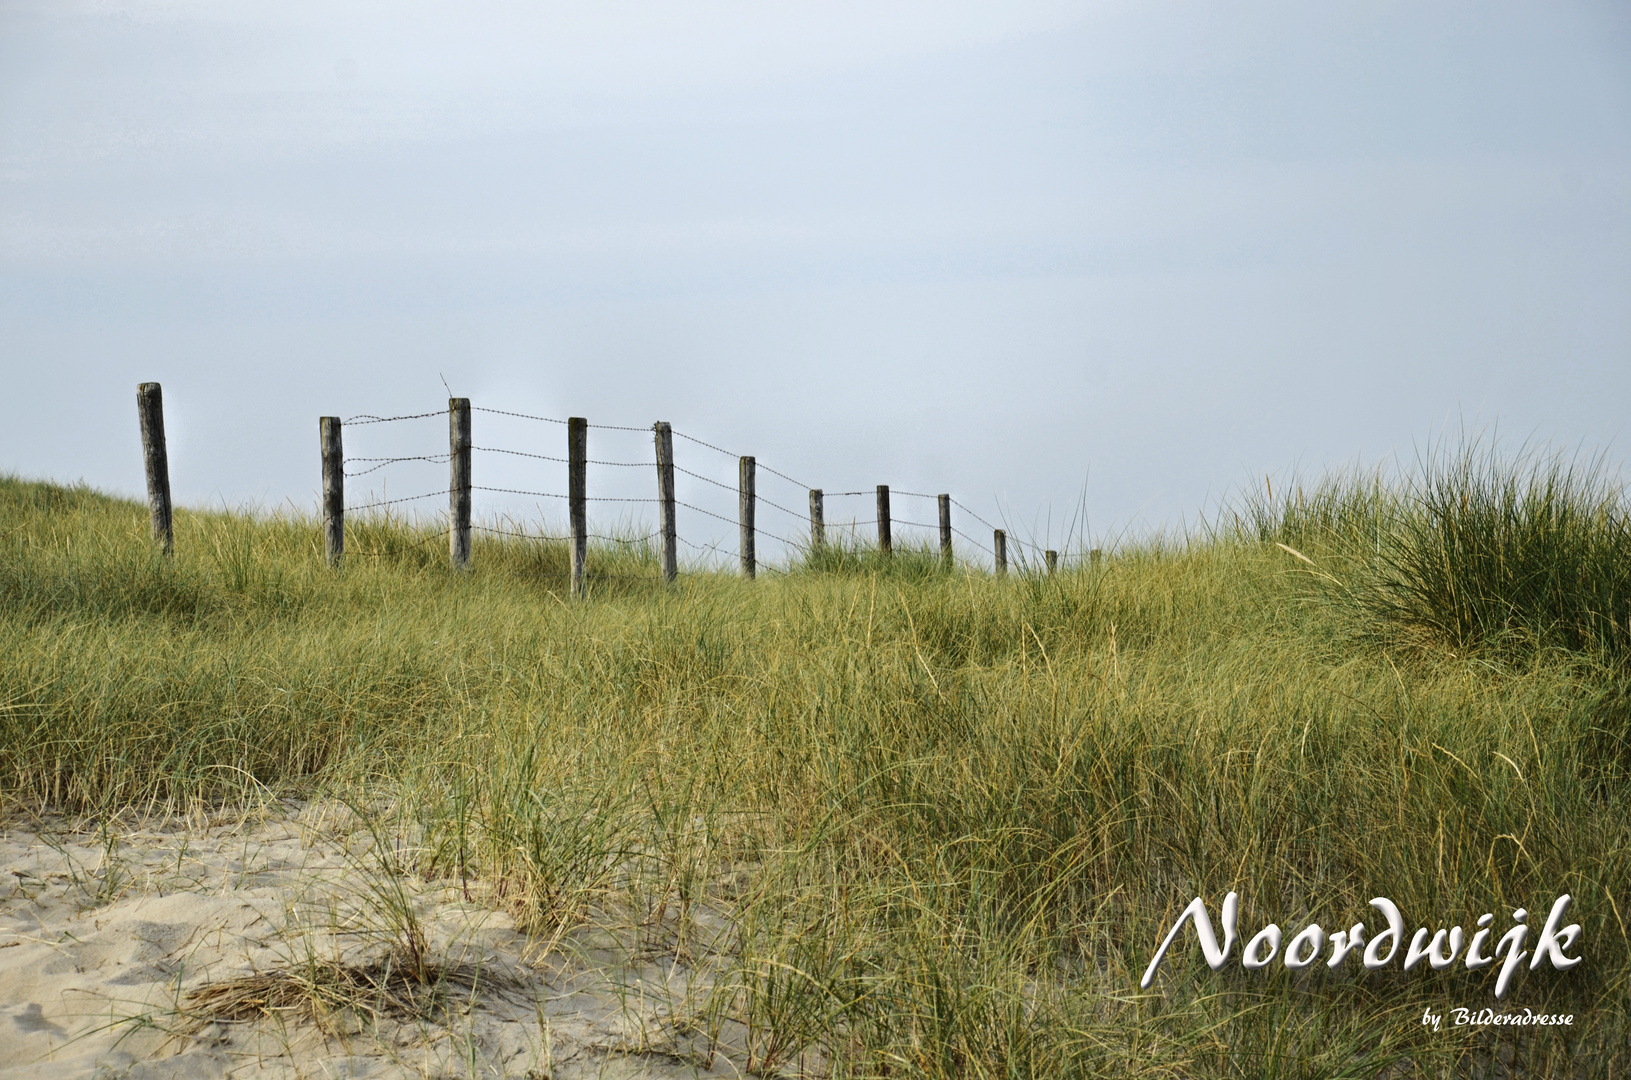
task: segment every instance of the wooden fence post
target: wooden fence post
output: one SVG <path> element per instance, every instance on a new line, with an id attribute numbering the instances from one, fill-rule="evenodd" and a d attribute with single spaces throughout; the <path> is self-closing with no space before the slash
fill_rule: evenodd
<path id="1" fill-rule="evenodd" d="M 824 522 L 824 495 L 822 489 L 810 489 L 809 494 L 810 528 L 812 552 L 822 549 L 825 543 Z"/>
<path id="2" fill-rule="evenodd" d="M 470 402 L 468 398 L 449 398 L 450 439 L 450 521 L 449 542 L 450 560 L 455 570 L 469 570 L 471 558 L 471 457 L 472 435 Z"/>
<path id="3" fill-rule="evenodd" d="M 169 557 L 173 552 L 172 505 L 168 469 L 161 386 L 156 382 L 139 383 L 137 399 L 153 540 L 160 542 L 163 553 Z"/>
<path id="4" fill-rule="evenodd" d="M 876 521 L 880 554 L 886 556 L 892 554 L 891 520 L 889 490 L 888 485 L 878 485 L 876 491 Z"/>
<path id="5" fill-rule="evenodd" d="M 994 531 L 994 550 L 996 573 L 1000 576 L 1005 576 L 1007 571 L 1006 534 L 1004 530 L 998 529 Z"/>
<path id="6" fill-rule="evenodd" d="M 655 431 L 661 547 L 661 565 L 663 580 L 672 584 L 677 578 L 677 531 L 675 515 L 675 481 L 671 424 L 658 421 L 654 426 Z"/>
<path id="7" fill-rule="evenodd" d="M 587 548 L 586 485 L 588 421 L 583 417 L 570 417 L 568 421 L 569 484 L 568 488 L 571 537 L 571 592 L 574 597 L 582 597 L 586 594 L 584 577 Z"/>
<path id="8" fill-rule="evenodd" d="M 951 497 L 947 494 L 941 494 L 937 496 L 938 508 L 939 534 L 942 560 L 949 567 L 953 562 L 953 538 L 951 522 Z"/>
<path id="9" fill-rule="evenodd" d="M 1057 571 L 1058 553 L 1056 550 L 1045 550 L 1045 556 L 1046 572 L 1049 576 L 1053 576 Z"/>
<path id="10" fill-rule="evenodd" d="M 741 571 L 744 577 L 752 580 L 756 575 L 755 536 L 756 482 L 756 459 L 752 456 L 742 456 L 739 461 L 739 506 Z"/>
<path id="11" fill-rule="evenodd" d="M 320 417 L 320 442 L 322 466 L 322 499 L 324 544 L 326 561 L 331 566 L 338 567 L 342 564 L 344 549 L 344 465 L 341 418 L 332 416 Z"/>
<path id="12" fill-rule="evenodd" d="M 1103 555 L 1102 549 L 1095 548 L 1090 551 L 1090 566 L 1096 568 L 1100 565 Z"/>

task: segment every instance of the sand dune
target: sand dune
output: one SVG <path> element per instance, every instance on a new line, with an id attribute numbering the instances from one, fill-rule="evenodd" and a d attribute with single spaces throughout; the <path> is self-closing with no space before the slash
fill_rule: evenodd
<path id="1" fill-rule="evenodd" d="M 367 996 L 358 1007 L 315 1008 L 290 983 L 317 985 L 338 971 L 378 968 L 390 951 L 391 925 L 371 885 L 379 880 L 357 856 L 358 826 L 343 806 L 279 804 L 253 814 L 189 821 L 169 820 L 97 832 L 62 820 L 13 823 L 0 840 L 0 1076 L 10 1078 L 155 1077 L 656 1077 L 737 1074 L 727 1055 L 706 1059 L 652 1050 L 660 1003 L 672 1002 L 682 976 L 657 964 L 630 968 L 613 934 L 585 934 L 545 953 L 507 918 L 444 884 L 397 877 L 426 933 L 440 975 L 407 1009 L 375 1008 L 383 999 Z M 282 988 L 289 1001 L 257 1016 L 254 993 Z M 216 1004 L 237 999 L 247 1019 L 211 1019 L 211 987 Z"/>

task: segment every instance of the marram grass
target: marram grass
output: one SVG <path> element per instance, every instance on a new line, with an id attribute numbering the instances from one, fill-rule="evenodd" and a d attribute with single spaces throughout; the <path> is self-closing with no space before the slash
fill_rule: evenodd
<path id="1" fill-rule="evenodd" d="M 142 507 L 79 489 L 0 481 L 0 793 L 15 812 L 54 806 L 93 816 L 246 797 L 254 790 L 383 792 L 425 840 L 422 872 L 476 884 L 547 939 L 613 911 L 633 912 L 652 947 L 712 973 L 672 1022 L 674 1043 L 703 1054 L 728 1020 L 746 1023 L 748 1065 L 856 1076 L 1475 1076 L 1507 1060 L 1520 1076 L 1611 1076 L 1630 1068 L 1631 716 L 1615 570 L 1626 518 L 1617 493 L 1576 485 L 1592 513 L 1564 520 L 1531 500 L 1534 476 L 1470 472 L 1389 485 L 1377 478 L 1337 480 L 1315 498 L 1246 507 L 1241 526 L 1128 548 L 1049 578 L 942 568 L 931 552 L 842 552 L 751 581 L 697 569 L 665 589 L 650 549 L 618 545 L 592 551 L 591 596 L 569 600 L 561 545 L 478 536 L 472 573 L 453 574 L 436 530 L 386 518 L 352 525 L 344 570 L 325 568 L 312 520 L 178 512 L 174 560 L 153 553 Z M 1413 927 L 1462 924 L 1571 893 L 1585 961 L 1568 973 L 1534 972 L 1497 1004 L 1491 971 L 1209 970 L 1187 936 L 1143 993 L 1138 978 L 1178 911 L 1201 894 L 1214 914 L 1227 890 L 1241 893 L 1243 939 L 1271 920 L 1287 928 L 1372 922 L 1371 897 L 1389 896 Z M 1576 1015 L 1572 1027 L 1502 1031 L 1423 1028 L 1423 1010 L 1495 1006 Z M 1575 567 L 1535 584 L 1522 544 L 1574 544 Z"/>

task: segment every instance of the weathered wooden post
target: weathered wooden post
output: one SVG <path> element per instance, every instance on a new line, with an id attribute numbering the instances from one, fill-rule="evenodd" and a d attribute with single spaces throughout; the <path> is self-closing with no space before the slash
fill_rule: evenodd
<path id="1" fill-rule="evenodd" d="M 1053 576 L 1057 571 L 1058 553 L 1056 550 L 1045 550 L 1045 556 L 1046 572 L 1048 576 Z"/>
<path id="2" fill-rule="evenodd" d="M 471 556 L 471 458 L 472 436 L 470 402 L 468 398 L 449 398 L 450 439 L 450 518 L 449 545 L 451 563 L 455 570 L 469 570 Z"/>
<path id="3" fill-rule="evenodd" d="M 739 506 L 741 571 L 744 577 L 752 580 L 756 575 L 755 536 L 756 484 L 756 459 L 752 456 L 742 456 L 739 462 Z"/>
<path id="4" fill-rule="evenodd" d="M 675 515 L 675 486 L 673 449 L 671 425 L 665 421 L 654 424 L 658 478 L 662 575 L 665 583 L 673 583 L 677 577 L 677 531 Z"/>
<path id="5" fill-rule="evenodd" d="M 138 409 L 153 540 L 160 542 L 163 553 L 168 556 L 173 553 L 172 505 L 168 470 L 161 387 L 156 381 L 138 385 Z"/>
<path id="6" fill-rule="evenodd" d="M 569 484 L 568 488 L 571 537 L 571 592 L 574 597 L 582 597 L 586 594 L 584 578 L 587 547 L 586 485 L 588 421 L 584 418 L 571 416 L 568 421 Z"/>
<path id="7" fill-rule="evenodd" d="M 1101 563 L 1103 556 L 1102 549 L 1095 548 L 1090 551 L 1090 567 L 1097 568 Z"/>
<path id="8" fill-rule="evenodd" d="M 322 499 L 324 544 L 326 560 L 330 566 L 338 567 L 342 564 L 344 549 L 344 464 L 342 438 L 342 423 L 340 417 L 326 416 L 320 418 L 320 442 L 322 466 Z"/>
<path id="9" fill-rule="evenodd" d="M 940 546 L 942 560 L 949 568 L 953 563 L 952 529 L 951 522 L 951 497 L 947 494 L 941 494 L 937 497 Z"/>
<path id="10" fill-rule="evenodd" d="M 812 553 L 824 547 L 825 540 L 824 527 L 824 495 L 822 489 L 810 489 L 809 495 L 810 529 Z"/>
<path id="11" fill-rule="evenodd" d="M 998 529 L 994 531 L 994 546 L 995 566 L 997 575 L 1002 576 L 1006 575 L 1007 567 L 1006 534 L 1004 530 Z"/>
<path id="12" fill-rule="evenodd" d="M 880 555 L 888 556 L 892 553 L 891 524 L 889 489 L 888 485 L 878 485 L 876 491 L 876 520 Z"/>

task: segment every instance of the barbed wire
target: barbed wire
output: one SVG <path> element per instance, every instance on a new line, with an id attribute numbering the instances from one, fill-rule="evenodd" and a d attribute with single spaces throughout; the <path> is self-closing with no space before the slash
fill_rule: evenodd
<path id="1" fill-rule="evenodd" d="M 358 457 L 345 459 L 349 461 L 360 462 L 379 462 L 369 468 L 353 471 L 347 471 L 343 474 L 347 477 L 356 477 L 366 475 L 384 468 L 392 464 L 407 461 L 423 461 L 440 464 L 448 461 L 450 454 L 440 455 L 421 455 L 380 458 Z"/>
<path id="2" fill-rule="evenodd" d="M 986 553 L 995 555 L 993 548 L 987 546 L 982 542 L 959 529 L 954 527 L 953 532 Z"/>
<path id="3" fill-rule="evenodd" d="M 518 530 L 503 529 L 498 527 L 472 524 L 471 529 L 487 533 L 511 536 L 534 540 L 568 543 L 572 540 L 571 536 L 557 536 L 541 533 L 534 533 Z M 634 538 L 619 537 L 602 534 L 586 533 L 586 539 L 592 539 L 632 546 L 648 542 L 661 535 L 660 531 Z"/>
<path id="4" fill-rule="evenodd" d="M 793 511 L 755 493 L 755 502 L 762 503 L 800 520 L 807 520 L 807 515 L 805 514 Z"/>
<path id="5" fill-rule="evenodd" d="M 472 450 L 477 450 L 523 457 L 560 463 L 570 464 L 570 459 L 566 458 L 500 448 L 472 446 Z M 587 464 L 607 466 L 648 468 L 653 466 L 655 462 L 620 462 L 591 459 L 586 459 Z"/>
<path id="6" fill-rule="evenodd" d="M 365 549 L 354 546 L 347 553 L 348 557 L 352 555 L 377 559 L 385 553 L 377 548 Z M 436 540 L 446 537 L 452 529 L 448 528 L 429 535 L 413 542 L 412 547 L 419 547 Z"/>
<path id="7" fill-rule="evenodd" d="M 952 504 L 963 510 L 982 524 L 991 529 L 995 530 L 996 526 L 993 525 L 964 504 L 955 499 L 951 499 Z"/>
<path id="8" fill-rule="evenodd" d="M 691 504 L 676 500 L 676 505 L 705 515 L 725 522 L 729 524 L 740 525 L 739 519 L 729 518 L 724 516 Z"/>
<path id="9" fill-rule="evenodd" d="M 538 421 L 565 425 L 567 421 L 555 418 L 539 416 L 506 410 L 477 406 L 471 406 L 472 410 Z"/>
<path id="10" fill-rule="evenodd" d="M 740 526 L 740 520 L 729 518 L 694 505 L 676 500 L 676 505 L 730 524 Z M 794 541 L 769 530 L 761 529 L 755 525 L 754 531 L 756 535 L 760 535 L 779 541 L 788 546 L 797 548 L 802 546 L 801 542 Z"/>
<path id="11" fill-rule="evenodd" d="M 674 467 L 676 471 L 695 478 L 725 490 L 733 492 L 739 492 L 738 488 L 699 473 L 694 472 L 676 464 Z"/>
<path id="12" fill-rule="evenodd" d="M 1048 550 L 1042 546 L 1020 538 L 1011 534 L 1008 530 L 1004 530 L 1008 543 L 1022 549 L 1029 548 L 1034 551 L 1041 552 Z M 997 527 L 957 500 L 952 498 L 952 504 L 963 510 L 982 524 L 996 532 Z M 987 552 L 993 550 L 986 547 Z"/>
<path id="13" fill-rule="evenodd" d="M 698 545 L 682 537 L 676 537 L 679 541 L 695 551 L 718 555 L 725 555 L 729 559 L 740 559 L 740 551 L 721 548 L 717 545 Z M 755 566 L 756 570 L 763 570 L 787 576 L 788 572 L 768 562 L 760 562 L 756 561 Z M 772 534 L 768 534 L 792 546 L 798 546 L 780 537 L 776 537 Z"/>
<path id="14" fill-rule="evenodd" d="M 407 414 L 385 417 L 376 416 L 371 414 L 361 414 L 342 421 L 342 427 L 367 425 L 447 415 L 447 408 L 434 411 L 416 414 Z"/>
<path id="15" fill-rule="evenodd" d="M 714 553 L 719 554 L 722 550 L 718 544 L 702 545 L 695 544 L 681 536 L 676 536 L 677 540 L 694 550 Z M 739 553 L 728 549 L 723 549 L 723 553 L 735 557 L 739 557 Z"/>
<path id="16" fill-rule="evenodd" d="M 728 457 L 741 457 L 715 445 L 676 430 L 671 429 L 673 434 L 694 443 L 713 450 Z M 799 487 L 808 488 L 804 483 L 760 462 L 755 458 L 756 468 L 761 469 Z"/>
<path id="17" fill-rule="evenodd" d="M 671 429 L 671 433 L 693 443 L 700 445 L 729 457 L 737 457 L 739 456 L 718 446 L 676 430 Z"/>
<path id="18" fill-rule="evenodd" d="M 472 411 L 479 411 L 537 421 L 566 425 L 567 420 L 487 407 L 471 406 Z M 652 428 L 644 427 L 588 423 L 586 426 L 592 429 L 640 432 L 650 432 Z"/>
<path id="19" fill-rule="evenodd" d="M 418 495 L 394 499 L 382 500 L 358 506 L 345 507 L 345 512 L 361 511 L 394 504 L 414 501 L 435 496 L 444 496 L 448 494 L 447 488 Z"/>
<path id="20" fill-rule="evenodd" d="M 859 491 L 837 492 L 824 492 L 822 497 L 840 497 L 853 496 L 874 495 L 876 491 L 860 490 Z"/>
<path id="21" fill-rule="evenodd" d="M 555 493 L 515 489 L 510 489 L 472 485 L 469 490 L 522 495 L 527 496 L 567 499 L 571 496 Z M 655 503 L 661 501 L 655 498 L 623 497 L 595 497 L 585 496 L 585 502 L 618 502 Z"/>
<path id="22" fill-rule="evenodd" d="M 583 579 L 588 584 L 609 581 L 640 581 L 654 583 L 662 581 L 660 575 L 655 572 L 648 574 L 609 574 L 584 568 Z M 548 580 L 569 580 L 572 575 L 568 572 L 536 572 L 531 576 Z"/>
<path id="23" fill-rule="evenodd" d="M 730 492 L 739 493 L 739 488 L 727 484 L 676 465 L 675 470 Z M 767 505 L 802 521 L 806 519 L 805 514 L 791 510 L 755 493 L 755 502 Z"/>
<path id="24" fill-rule="evenodd" d="M 802 540 L 796 541 L 776 533 L 756 528 L 755 529 L 756 534 L 768 537 L 775 540 L 779 541 L 787 547 L 802 550 L 808 546 L 807 542 Z"/>

